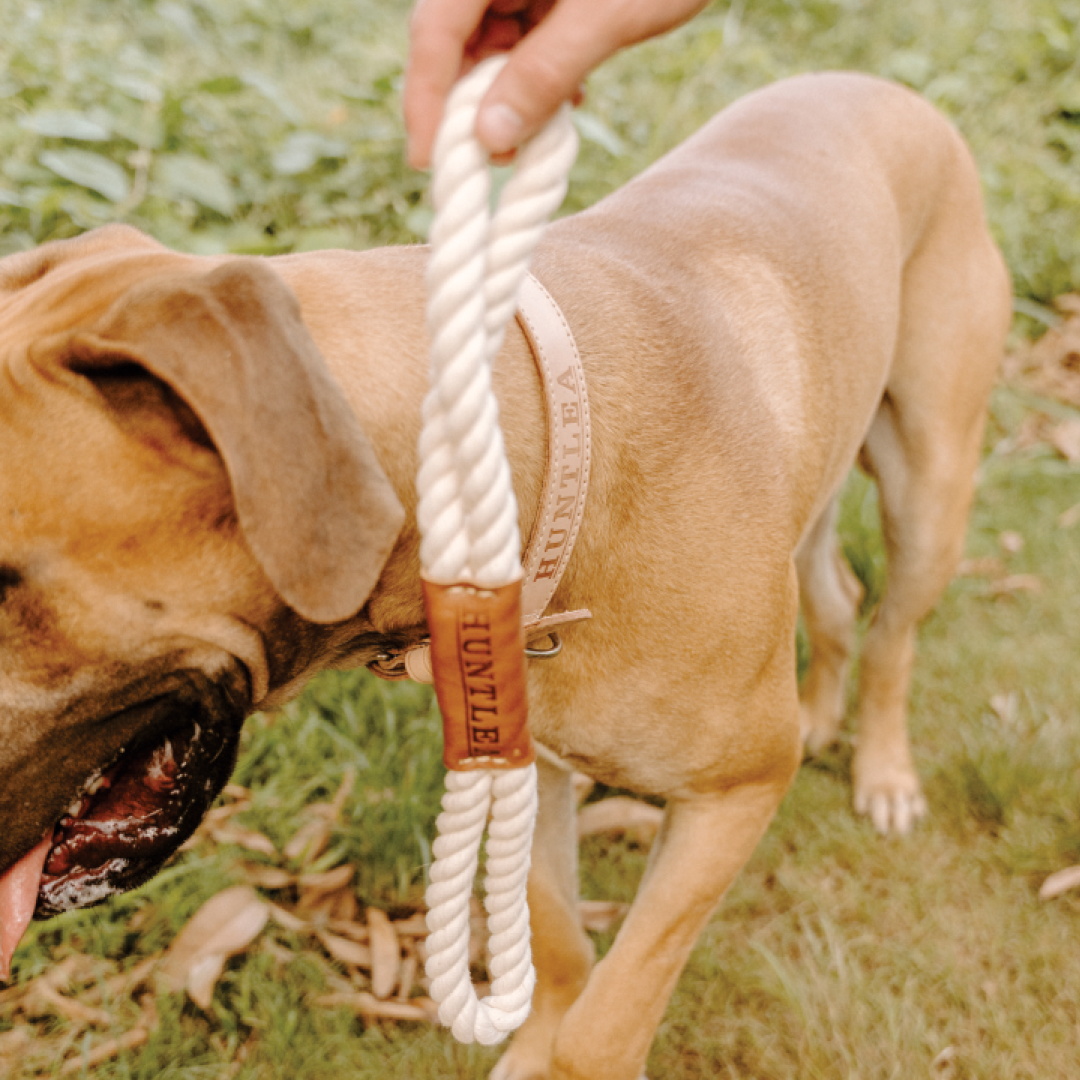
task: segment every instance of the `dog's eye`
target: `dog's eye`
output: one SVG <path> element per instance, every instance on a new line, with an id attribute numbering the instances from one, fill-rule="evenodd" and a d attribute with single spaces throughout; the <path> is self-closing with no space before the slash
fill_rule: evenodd
<path id="1" fill-rule="evenodd" d="M 23 581 L 23 576 L 15 567 L 8 565 L 0 564 L 0 604 L 5 600 L 9 591 L 20 585 Z"/>

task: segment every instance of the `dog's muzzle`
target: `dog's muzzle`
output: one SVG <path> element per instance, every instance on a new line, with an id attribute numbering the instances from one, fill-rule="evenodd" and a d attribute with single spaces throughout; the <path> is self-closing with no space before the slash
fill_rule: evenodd
<path id="1" fill-rule="evenodd" d="M 139 733 L 101 765 L 91 769 L 54 826 L 39 885 L 34 918 L 43 919 L 68 910 L 90 906 L 148 881 L 193 833 L 232 773 L 249 694 L 245 680 L 233 670 L 212 680 L 198 671 L 183 673 L 179 684 L 160 695 L 98 721 L 102 728 L 118 723 Z"/>

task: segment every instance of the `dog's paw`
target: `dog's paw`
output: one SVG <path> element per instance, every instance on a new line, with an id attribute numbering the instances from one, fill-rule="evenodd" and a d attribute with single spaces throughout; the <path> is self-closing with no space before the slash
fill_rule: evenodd
<path id="1" fill-rule="evenodd" d="M 854 798 L 856 813 L 869 816 L 876 830 L 883 835 L 893 834 L 908 835 L 917 821 L 927 814 L 927 805 L 914 771 L 897 768 L 884 770 L 884 775 L 856 778 Z"/>

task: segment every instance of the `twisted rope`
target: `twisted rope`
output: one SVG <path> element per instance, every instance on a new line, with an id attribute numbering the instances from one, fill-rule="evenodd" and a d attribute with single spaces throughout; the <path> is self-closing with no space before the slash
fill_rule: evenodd
<path id="1" fill-rule="evenodd" d="M 427 276 L 432 385 L 424 403 L 418 479 L 421 572 L 427 580 L 444 585 L 467 583 L 483 588 L 501 587 L 521 578 L 518 512 L 491 382 L 491 367 L 517 305 L 517 295 L 545 223 L 562 202 L 578 142 L 566 108 L 518 154 L 515 173 L 505 186 L 494 216 L 489 212 L 490 182 L 487 156 L 473 136 L 478 105 L 506 59 L 494 57 L 475 68 L 452 92 L 434 150 L 432 251 Z M 520 1026 L 528 1015 L 535 978 L 531 960 L 526 885 L 537 805 L 535 765 L 509 770 L 448 773 L 428 889 L 427 972 L 440 1017 L 459 1041 L 492 1045 Z M 469 904 L 489 812 L 485 901 L 490 933 L 492 993 L 479 1001 L 468 974 Z"/>

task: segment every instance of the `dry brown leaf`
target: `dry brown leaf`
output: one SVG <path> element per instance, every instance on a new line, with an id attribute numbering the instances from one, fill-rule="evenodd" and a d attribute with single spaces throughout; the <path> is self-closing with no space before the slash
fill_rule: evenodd
<path id="1" fill-rule="evenodd" d="M 356 869 L 348 864 L 344 864 L 328 871 L 319 873 L 304 873 L 298 879 L 298 884 L 301 889 L 312 892 L 324 893 L 332 892 L 345 887 L 351 882 Z"/>
<path id="2" fill-rule="evenodd" d="M 399 1000 L 408 1000 L 412 992 L 418 971 L 418 961 L 414 951 L 410 951 L 405 957 L 401 964 L 397 996 Z"/>
<path id="3" fill-rule="evenodd" d="M 333 920 L 347 922 L 354 920 L 358 916 L 360 908 L 355 893 L 350 889 L 339 889 L 330 896 L 330 915 Z"/>
<path id="4" fill-rule="evenodd" d="M 210 1009 L 215 988 L 223 972 L 227 958 L 223 953 L 209 953 L 201 956 L 193 962 L 188 971 L 185 986 L 188 995 L 195 1004 L 205 1011 Z"/>
<path id="5" fill-rule="evenodd" d="M 181 931 L 166 954 L 159 970 L 166 987 L 174 991 L 187 987 L 194 1000 L 197 992 L 200 1001 L 206 999 L 208 981 L 211 996 L 216 978 L 210 979 L 215 964 L 210 961 L 211 956 L 220 958 L 219 976 L 225 959 L 245 950 L 262 931 L 271 913 L 270 908 L 249 886 L 238 886 L 218 893 L 203 905 Z"/>
<path id="6" fill-rule="evenodd" d="M 66 957 L 60 962 L 52 967 L 32 985 L 43 984 L 55 990 L 67 989 L 76 984 L 88 982 L 95 978 L 105 962 L 98 958 L 84 954 L 73 954 Z"/>
<path id="7" fill-rule="evenodd" d="M 309 820 L 299 828 L 282 849 L 284 856 L 291 861 L 301 861 L 303 865 L 309 865 L 322 854 L 328 844 L 332 830 L 332 823 L 323 819 Z"/>
<path id="8" fill-rule="evenodd" d="M 295 876 L 280 868 L 251 863 L 246 863 L 241 866 L 242 873 L 249 883 L 255 886 L 272 890 L 278 890 L 286 888 L 293 884 L 296 880 Z"/>
<path id="9" fill-rule="evenodd" d="M 347 994 L 341 993 L 323 995 L 315 999 L 316 1004 L 325 1007 L 349 1007 L 358 1015 L 366 1019 L 381 1019 L 399 1021 L 430 1021 L 437 1017 L 437 1007 L 427 999 L 417 999 L 407 1002 L 380 1000 L 371 993 L 360 991 Z"/>
<path id="10" fill-rule="evenodd" d="M 335 959 L 344 964 L 370 969 L 372 965 L 372 951 L 369 946 L 323 931 L 318 931 L 318 937 L 329 954 Z"/>
<path id="11" fill-rule="evenodd" d="M 131 968 L 97 984 L 82 993 L 83 999 L 93 1001 L 108 998 L 129 996 L 141 985 L 149 979 L 161 958 L 161 953 L 144 959 Z"/>
<path id="12" fill-rule="evenodd" d="M 1051 328 L 1037 341 L 1010 354 L 1004 366 L 1007 379 L 1020 383 L 1041 394 L 1080 406 L 1080 312 L 1075 308 L 1075 297 L 1066 296 L 1057 299 L 1054 304 L 1067 316 L 1062 322 Z"/>
<path id="13" fill-rule="evenodd" d="M 611 901 L 579 901 L 578 908 L 584 930 L 601 933 L 606 932 L 624 918 L 629 909 L 630 904 Z"/>
<path id="14" fill-rule="evenodd" d="M 331 804 L 333 821 L 338 818 L 354 788 L 357 774 L 354 766 L 350 765 L 345 770 L 342 780 Z"/>
<path id="15" fill-rule="evenodd" d="M 1080 866 L 1073 866 L 1054 873 L 1045 880 L 1039 892 L 1039 898 L 1044 901 L 1055 898 L 1064 893 L 1080 886 Z"/>
<path id="16" fill-rule="evenodd" d="M 87 1067 L 92 1068 L 117 1056 L 122 1052 L 142 1045 L 148 1040 L 150 1032 L 146 1027 L 137 1027 L 119 1037 L 101 1044 L 85 1054 L 81 1054 L 66 1061 L 57 1074 L 48 1074 L 64 1076 L 78 1074 Z"/>
<path id="17" fill-rule="evenodd" d="M 1057 526 L 1063 529 L 1069 529 L 1076 525 L 1080 520 L 1080 502 L 1066 510 L 1058 517 Z"/>
<path id="18" fill-rule="evenodd" d="M 308 922 L 283 908 L 278 905 L 270 903 L 268 907 L 271 916 L 276 923 L 287 931 L 298 934 L 312 932 L 312 927 Z"/>
<path id="19" fill-rule="evenodd" d="M 33 1045 L 35 1032 L 32 1028 L 20 1026 L 0 1034 L 0 1075 L 14 1075 L 15 1071 L 21 1060 Z"/>
<path id="20" fill-rule="evenodd" d="M 367 916 L 371 954 L 371 977 L 372 991 L 376 998 L 383 999 L 390 997 L 398 981 L 401 962 L 401 953 L 400 944 L 395 930 L 385 913 L 378 909 L 368 908 Z"/>
<path id="21" fill-rule="evenodd" d="M 296 958 L 297 953 L 285 946 L 277 942 L 270 937 L 266 936 L 261 939 L 259 945 L 260 950 L 268 954 L 280 965 L 286 965 L 292 962 Z"/>
<path id="22" fill-rule="evenodd" d="M 428 929 L 425 914 L 418 913 L 403 919 L 394 921 L 394 928 L 399 937 L 403 936 L 418 937 L 427 937 Z"/>
<path id="23" fill-rule="evenodd" d="M 277 850 L 271 840 L 262 833 L 231 823 L 227 825 L 213 830 L 211 835 L 215 842 L 222 845 L 231 844 L 242 847 L 246 850 L 272 857 L 277 857 Z"/>
<path id="24" fill-rule="evenodd" d="M 1049 440 L 1051 444 L 1070 464 L 1080 461 L 1080 419 L 1072 418 L 1063 421 L 1054 426 L 1049 433 Z"/>
<path id="25" fill-rule="evenodd" d="M 1011 594 L 1022 591 L 1041 593 L 1043 588 L 1041 580 L 1038 576 L 1031 574 L 1016 574 L 1007 576 L 995 581 L 991 582 L 987 589 L 988 595 L 997 597 Z"/>
<path id="26" fill-rule="evenodd" d="M 348 920 L 332 919 L 327 924 L 327 929 L 331 932 L 346 937 L 353 941 L 367 944 L 369 937 L 369 931 L 367 926 L 352 919 Z"/>
<path id="27" fill-rule="evenodd" d="M 95 1008 L 76 999 L 66 997 L 39 979 L 30 997 L 34 1006 L 50 1011 L 76 1024 L 109 1028 L 115 1026 L 115 1018 L 104 1010 Z"/>
<path id="28" fill-rule="evenodd" d="M 623 834 L 632 833 L 644 843 L 649 843 L 654 839 L 663 819 L 663 810 L 645 802 L 623 796 L 617 796 L 583 806 L 578 814 L 578 838 L 599 833 Z"/>

